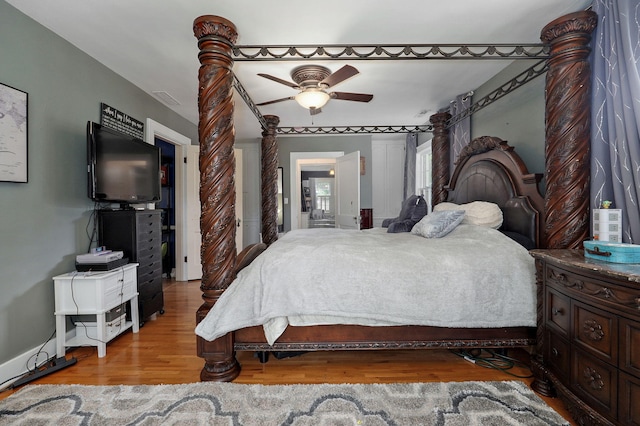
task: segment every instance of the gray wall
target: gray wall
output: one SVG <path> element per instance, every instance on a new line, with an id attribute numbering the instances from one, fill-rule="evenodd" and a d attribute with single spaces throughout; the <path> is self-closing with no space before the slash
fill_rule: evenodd
<path id="1" fill-rule="evenodd" d="M 544 153 L 545 131 L 545 99 L 544 95 L 545 83 L 545 75 L 542 75 L 474 114 L 471 118 L 471 138 L 482 136 L 496 136 L 509 142 L 516 150 L 532 173 L 544 173 L 545 165 Z M 472 101 L 476 102 L 503 85 L 533 65 L 537 61 L 523 60 L 516 60 L 507 68 L 476 90 Z"/>
<path id="2" fill-rule="evenodd" d="M 42 345 L 55 332 L 53 276 L 73 270 L 76 254 L 87 252 L 89 245 L 88 228 L 93 205 L 86 195 L 86 121 L 100 121 L 100 103 L 104 102 L 144 122 L 149 117 L 197 142 L 197 126 L 174 113 L 153 98 L 1 0 L 0 2 L 0 82 L 28 93 L 28 183 L 14 183 L 0 182 L 0 272 L 0 366 L 19 355 Z"/>
<path id="3" fill-rule="evenodd" d="M 361 193 L 360 198 L 361 208 L 372 208 L 372 184 L 371 163 L 372 147 L 370 135 L 337 135 L 335 136 L 282 136 L 278 137 L 278 166 L 283 168 L 283 196 L 291 201 L 290 186 L 290 154 L 293 152 L 319 152 L 342 151 L 347 154 L 360 150 L 360 155 L 365 157 L 366 166 L 365 168 L 366 174 L 361 177 Z M 291 230 L 291 217 L 287 210 L 284 217 L 284 230 Z M 288 205 L 284 207 L 288 210 Z"/>

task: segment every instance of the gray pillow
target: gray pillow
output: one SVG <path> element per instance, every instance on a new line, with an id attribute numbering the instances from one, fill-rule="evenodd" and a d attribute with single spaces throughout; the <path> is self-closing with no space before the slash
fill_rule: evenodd
<path id="1" fill-rule="evenodd" d="M 427 238 L 440 238 L 446 235 L 458 226 L 463 220 L 465 213 L 463 210 L 448 210 L 446 211 L 434 211 L 427 215 L 421 220 L 415 224 L 411 231 L 411 234 L 418 235 Z"/>

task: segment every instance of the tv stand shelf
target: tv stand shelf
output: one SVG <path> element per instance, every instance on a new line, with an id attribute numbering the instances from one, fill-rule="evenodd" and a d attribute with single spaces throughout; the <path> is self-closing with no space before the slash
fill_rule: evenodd
<path id="1" fill-rule="evenodd" d="M 104 357 L 106 353 L 106 344 L 111 340 L 128 329 L 132 328 L 134 333 L 139 332 L 137 283 L 136 274 L 137 264 L 133 263 L 109 271 L 91 272 L 72 272 L 54 277 L 56 328 L 56 342 L 57 358 L 65 357 L 66 347 L 85 346 L 98 346 L 98 357 Z M 95 325 L 90 327 L 88 323 L 78 323 L 76 327 L 76 336 L 66 339 L 66 316 L 95 315 L 96 319 Z M 114 308 L 121 306 L 130 300 L 132 321 L 127 321 L 122 317 L 107 324 L 107 313 Z M 94 336 L 90 335 L 89 329 L 95 328 Z"/>

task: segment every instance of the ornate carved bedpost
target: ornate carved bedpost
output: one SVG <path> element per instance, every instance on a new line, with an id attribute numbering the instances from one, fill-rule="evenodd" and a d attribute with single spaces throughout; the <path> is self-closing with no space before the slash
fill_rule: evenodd
<path id="1" fill-rule="evenodd" d="M 202 239 L 201 253 L 203 273 L 201 284 L 204 302 L 195 315 L 198 323 L 204 318 L 219 297 L 235 278 L 236 247 L 235 242 L 235 174 L 233 111 L 232 91 L 233 73 L 232 47 L 238 36 L 234 25 L 226 19 L 216 16 L 206 15 L 195 19 L 193 26 L 194 34 L 198 40 L 200 66 L 198 102 L 199 106 L 200 184 L 201 216 L 200 220 Z M 239 375 L 240 367 L 235 358 L 231 334 L 211 342 L 197 337 L 197 354 L 206 360 L 201 374 L 201 380 L 230 381 Z"/>
<path id="2" fill-rule="evenodd" d="M 449 132 L 446 126 L 447 121 L 451 118 L 451 114 L 447 112 L 435 113 L 429 118 L 433 126 L 432 151 L 432 207 L 447 200 L 448 196 L 446 188 L 448 185 L 450 177 L 450 155 Z"/>
<path id="3" fill-rule="evenodd" d="M 277 240 L 277 180 L 278 148 L 276 136 L 276 128 L 279 123 L 279 117 L 271 115 L 264 115 L 267 124 L 267 128 L 263 129 L 261 145 L 261 159 L 262 169 L 261 173 L 262 199 L 261 225 L 263 242 L 268 246 Z"/>
<path id="4" fill-rule="evenodd" d="M 550 45 L 549 68 L 546 79 L 546 140 L 545 151 L 546 163 L 545 226 L 544 243 L 546 248 L 581 248 L 582 242 L 589 236 L 590 133 L 590 110 L 591 72 L 588 60 L 590 49 L 588 45 L 597 22 L 597 15 L 591 11 L 582 11 L 558 18 L 547 25 L 541 32 L 542 41 Z"/>

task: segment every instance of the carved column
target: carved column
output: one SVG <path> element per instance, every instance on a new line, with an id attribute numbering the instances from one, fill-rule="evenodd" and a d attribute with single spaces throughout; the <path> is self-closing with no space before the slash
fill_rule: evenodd
<path id="1" fill-rule="evenodd" d="M 236 247 L 235 242 L 235 172 L 233 115 L 234 107 L 232 99 L 233 68 L 232 48 L 237 38 L 237 31 L 231 22 L 221 17 L 206 15 L 195 19 L 193 26 L 194 35 L 198 40 L 200 66 L 198 103 L 199 107 L 200 185 L 201 215 L 200 222 L 202 238 L 201 254 L 203 273 L 201 284 L 204 302 L 196 314 L 196 321 L 201 322 L 222 293 L 235 278 Z M 197 336 L 197 351 L 199 356 L 205 359 L 205 365 L 201 373 L 201 380 L 231 381 L 240 373 L 240 367 L 235 358 L 231 334 L 210 342 Z"/>
<path id="2" fill-rule="evenodd" d="M 447 121 L 451 118 L 451 114 L 447 112 L 435 113 L 429 119 L 433 126 L 432 151 L 432 207 L 447 200 L 448 194 L 446 190 L 450 177 L 450 155 L 449 132 L 446 126 Z"/>
<path id="3" fill-rule="evenodd" d="M 263 242 L 268 246 L 277 240 L 278 236 L 277 221 L 277 180 L 278 148 L 276 136 L 276 128 L 279 123 L 279 117 L 271 115 L 264 115 L 267 124 L 267 128 L 263 129 L 261 145 L 261 161 L 262 167 L 261 174 L 262 204 L 261 225 Z"/>
<path id="4" fill-rule="evenodd" d="M 597 15 L 591 11 L 583 11 L 563 16 L 549 23 L 541 32 L 541 40 L 550 46 L 549 68 L 546 79 L 546 135 L 545 156 L 546 160 L 545 229 L 544 239 L 546 248 L 581 248 L 582 242 L 589 236 L 590 133 L 590 111 L 591 72 L 588 60 L 590 49 L 588 45 L 597 22 Z"/>

